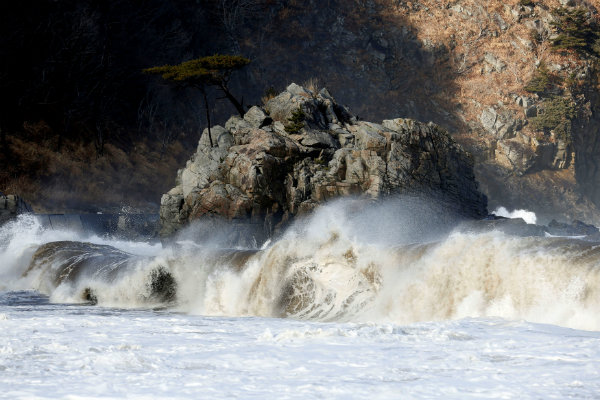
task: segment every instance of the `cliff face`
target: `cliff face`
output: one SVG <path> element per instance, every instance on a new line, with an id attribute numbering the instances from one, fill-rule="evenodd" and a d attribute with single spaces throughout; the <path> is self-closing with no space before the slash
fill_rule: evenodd
<path id="1" fill-rule="evenodd" d="M 348 2 L 330 1 L 318 7 L 315 1 L 299 2 L 291 1 L 271 9 L 271 16 L 257 28 L 262 34 L 260 42 L 249 30 L 240 42 L 241 50 L 259 61 L 251 72 L 252 81 L 267 86 L 269 76 L 273 81 L 306 80 L 314 76 L 321 78 L 343 103 L 370 119 L 393 115 L 434 121 L 454 132 L 454 137 L 475 156 L 477 177 L 490 200 L 490 207 L 528 208 L 538 213 L 542 221 L 553 217 L 585 219 L 600 224 L 600 196 L 596 183 L 600 181 L 596 112 L 598 106 L 597 85 L 597 55 L 582 54 L 570 49 L 554 49 L 553 44 L 558 35 L 556 10 L 584 10 L 586 23 L 598 30 L 597 1 L 570 1 L 562 0 L 522 1 L 427 0 L 407 1 L 368 0 Z M 542 90 L 531 85 L 542 74 L 550 79 L 548 86 Z M 557 112 L 560 125 L 547 120 Z"/>
<path id="2" fill-rule="evenodd" d="M 425 195 L 445 204 L 446 212 L 452 211 L 465 217 L 478 218 L 487 215 L 485 197 L 478 191 L 470 157 L 441 127 L 406 119 L 385 120 L 380 124 L 361 121 L 335 102 L 327 90 L 312 91 L 292 83 L 284 92 L 266 102 L 265 107 L 252 107 L 243 117 L 231 117 L 223 127 L 217 126 L 204 131 L 196 152 L 184 168 L 178 172 L 177 186 L 162 197 L 160 214 L 163 236 L 171 234 L 187 222 L 205 216 L 219 216 L 227 219 L 253 222 L 268 236 L 296 216 L 312 211 L 319 203 L 338 197 L 353 195 L 369 199 L 400 193 Z"/>
<path id="3" fill-rule="evenodd" d="M 556 215 L 568 218 L 580 218 L 596 223 L 600 222 L 600 198 L 595 188 L 599 178 L 596 110 L 598 106 L 597 85 L 597 55 L 581 54 L 574 50 L 556 49 L 557 25 L 562 23 L 555 10 L 584 10 L 586 21 L 597 31 L 597 2 L 551 1 L 527 2 L 523 1 L 489 2 L 459 1 L 425 11 L 428 2 L 422 2 L 418 10 L 408 13 L 422 40 L 445 44 L 452 48 L 455 77 L 454 82 L 458 89 L 456 100 L 461 106 L 455 113 L 464 123 L 457 140 L 466 145 L 477 157 L 476 171 L 483 190 L 488 194 L 491 208 L 501 205 L 534 210 L 544 221 Z M 549 80 L 540 88 L 541 78 Z M 558 124 L 552 118 L 562 121 Z"/>

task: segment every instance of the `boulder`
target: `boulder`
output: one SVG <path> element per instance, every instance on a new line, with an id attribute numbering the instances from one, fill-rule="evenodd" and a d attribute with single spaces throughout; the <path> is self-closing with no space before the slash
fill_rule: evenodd
<path id="1" fill-rule="evenodd" d="M 506 67 L 506 63 L 499 59 L 498 57 L 491 53 L 485 53 L 484 57 L 484 61 L 489 65 L 491 71 L 500 72 L 502 72 Z"/>
<path id="2" fill-rule="evenodd" d="M 244 121 L 248 122 L 251 126 L 257 128 L 261 128 L 266 125 L 271 124 L 272 120 L 262 109 L 256 106 L 253 106 L 248 110 L 244 116 Z"/>
<path id="3" fill-rule="evenodd" d="M 479 119 L 484 130 L 498 139 L 509 139 L 515 136 L 515 132 L 522 128 L 522 121 L 516 119 L 511 112 L 507 110 L 499 112 L 492 107 L 483 110 Z"/>
<path id="4" fill-rule="evenodd" d="M 472 158 L 439 126 L 401 118 L 384 121 L 380 124 L 356 120 L 346 108 L 337 104 L 329 92 L 324 89 L 315 93 L 293 83 L 283 92 L 265 104 L 264 108 L 252 107 L 243 118 L 233 117 L 222 127 L 212 128 L 214 148 L 203 134 L 196 152 L 180 172 L 174 188 L 161 198 L 161 236 L 168 236 L 192 220 L 207 217 L 217 217 L 239 224 L 244 221 L 255 226 L 262 226 L 265 238 L 278 231 L 295 217 L 311 211 L 321 203 L 338 197 L 351 195 L 373 200 L 398 193 L 416 193 L 429 195 L 446 204 L 448 210 L 469 218 L 479 218 L 487 215 L 485 196 L 480 193 L 474 177 Z M 305 120 L 290 129 L 292 113 L 301 110 Z"/>

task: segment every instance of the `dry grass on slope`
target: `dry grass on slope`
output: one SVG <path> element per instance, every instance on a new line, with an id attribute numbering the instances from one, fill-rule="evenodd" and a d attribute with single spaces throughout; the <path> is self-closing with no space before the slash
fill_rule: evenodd
<path id="1" fill-rule="evenodd" d="M 178 142 L 172 145 L 162 154 L 145 143 L 140 143 L 129 153 L 109 144 L 105 144 L 103 156 L 97 156 L 94 144 L 76 143 L 72 142 L 64 143 L 60 152 L 54 151 L 47 141 L 32 141 L 9 136 L 10 159 L 5 167 L 0 170 L 0 188 L 3 192 L 19 194 L 31 204 L 36 212 L 93 212 L 97 211 L 112 212 L 122 211 L 124 207 L 145 212 L 157 212 L 161 194 L 167 191 L 171 186 L 177 170 L 188 155 Z"/>
<path id="2" fill-rule="evenodd" d="M 505 107 L 518 109 L 513 100 L 515 95 L 529 95 L 523 88 L 534 74 L 539 62 L 564 67 L 574 67 L 578 62 L 577 58 L 551 51 L 549 39 L 537 43 L 533 37 L 534 26 L 541 20 L 549 18 L 551 10 L 562 6 L 558 0 L 535 1 L 536 7 L 522 7 L 521 0 L 491 1 L 482 2 L 474 0 L 448 1 L 421 0 L 413 2 L 395 2 L 394 12 L 405 16 L 416 29 L 417 36 L 425 44 L 436 46 L 442 45 L 451 50 L 451 55 L 448 62 L 455 75 L 455 83 L 458 89 L 454 99 L 461 104 L 462 116 L 467 121 L 477 120 L 483 109 L 502 102 Z M 496 59 L 497 64 L 500 68 L 493 66 Z"/>

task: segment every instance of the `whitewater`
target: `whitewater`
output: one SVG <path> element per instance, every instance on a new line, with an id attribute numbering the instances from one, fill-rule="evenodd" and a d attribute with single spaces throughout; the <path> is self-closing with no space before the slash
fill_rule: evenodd
<path id="1" fill-rule="evenodd" d="M 0 399 L 180 398 L 309 398 L 453 398 L 600 398 L 600 245 L 574 238 L 540 237 L 514 237 L 496 231 L 476 233 L 460 228 L 460 219 L 425 201 L 401 199 L 367 206 L 353 201 L 332 201 L 267 243 L 240 246 L 230 243 L 228 227 L 193 225 L 167 245 L 45 229 L 33 216 L 24 215 L 0 228 Z"/>

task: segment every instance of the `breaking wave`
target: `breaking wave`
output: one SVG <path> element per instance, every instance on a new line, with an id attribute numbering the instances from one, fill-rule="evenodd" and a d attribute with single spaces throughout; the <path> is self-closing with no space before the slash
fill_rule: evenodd
<path id="1" fill-rule="evenodd" d="M 537 220 L 537 216 L 534 212 L 522 209 L 512 210 L 514 211 L 509 211 L 504 207 L 498 207 L 492 214 L 503 217 L 508 218 L 521 218 L 528 224 L 536 224 Z"/>
<path id="2" fill-rule="evenodd" d="M 0 228 L 0 264 L 1 291 L 33 289 L 47 295 L 55 302 L 89 303 L 117 307 L 167 307 L 175 311 L 206 315 L 283 317 L 322 321 L 368 321 L 407 324 L 412 322 L 493 316 L 559 325 L 582 329 L 600 330 L 600 246 L 570 238 L 512 237 L 499 232 L 467 233 L 452 230 L 457 220 L 419 202 L 375 205 L 365 209 L 350 201 L 338 201 L 322 207 L 307 220 L 300 221 L 271 243 L 259 248 L 227 248 L 213 241 L 198 243 L 187 240 L 165 247 L 155 244 L 114 241 L 97 237 L 79 238 L 68 232 L 44 231 L 28 216 Z"/>
<path id="3" fill-rule="evenodd" d="M 526 223 L 531 224 L 535 224 L 537 221 L 537 217 L 533 211 L 521 210 L 517 210 L 509 211 L 503 207 L 499 207 L 491 213 L 500 217 L 511 218 L 522 218 Z"/>

